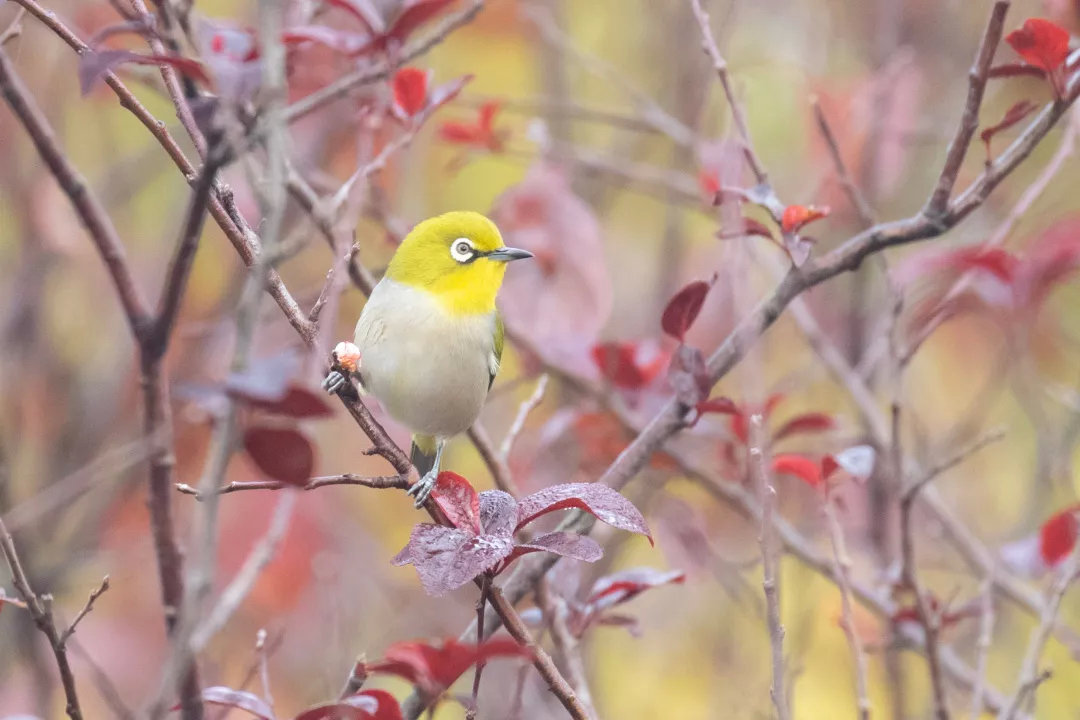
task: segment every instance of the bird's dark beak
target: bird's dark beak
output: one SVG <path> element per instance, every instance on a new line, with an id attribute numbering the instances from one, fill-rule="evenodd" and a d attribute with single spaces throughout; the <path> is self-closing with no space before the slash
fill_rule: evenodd
<path id="1" fill-rule="evenodd" d="M 525 259 L 534 257 L 532 253 L 526 250 L 508 247 L 502 247 L 486 254 L 487 259 L 503 262 L 508 262 L 521 259 Z"/>

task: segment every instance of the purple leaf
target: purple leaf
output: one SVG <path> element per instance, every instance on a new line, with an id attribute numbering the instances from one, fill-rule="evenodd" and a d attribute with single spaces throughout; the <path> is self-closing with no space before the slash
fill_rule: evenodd
<path id="1" fill-rule="evenodd" d="M 306 436 L 297 429 L 260 426 L 251 426 L 244 433 L 243 440 L 244 448 L 261 472 L 278 481 L 300 487 L 305 486 L 311 477 L 315 459 L 313 446 Z"/>
<path id="2" fill-rule="evenodd" d="M 491 490 L 480 493 L 479 500 L 480 524 L 484 532 L 490 535 L 502 538 L 511 538 L 516 529 L 516 523 L 518 516 L 518 504 L 510 494 L 497 490 Z"/>
<path id="3" fill-rule="evenodd" d="M 190 58 L 170 55 L 145 55 L 125 50 L 110 50 L 98 51 L 88 50 L 79 56 L 78 72 L 82 94 L 86 95 L 95 83 L 121 64 L 130 63 L 149 65 L 170 65 L 178 71 L 201 82 L 209 83 L 209 79 L 199 62 Z"/>
<path id="4" fill-rule="evenodd" d="M 514 544 L 511 536 L 478 535 L 459 529 L 424 523 L 414 527 L 408 544 L 391 562 L 397 566 L 412 564 L 416 569 L 425 591 L 434 596 L 441 596 L 467 583 L 481 573 L 491 569 L 513 551 Z"/>
<path id="5" fill-rule="evenodd" d="M 711 384 L 703 354 L 699 349 L 685 345 L 680 345 L 672 358 L 668 372 L 668 381 L 674 391 L 679 402 L 688 407 L 693 407 L 706 398 L 711 388 Z"/>
<path id="6" fill-rule="evenodd" d="M 236 690 L 222 686 L 213 686 L 202 689 L 202 698 L 204 702 L 233 708 L 245 711 L 263 720 L 274 720 L 274 714 L 272 709 L 261 697 L 249 692 Z"/>
<path id="7" fill-rule="evenodd" d="M 661 323 L 663 331 L 681 343 L 685 341 L 685 334 L 694 323 L 700 312 L 707 294 L 712 286 L 712 282 L 696 281 L 684 287 L 670 299 L 662 314 Z"/>
<path id="8" fill-rule="evenodd" d="M 685 573 L 679 570 L 665 572 L 646 567 L 642 567 L 611 574 L 596 581 L 586 602 L 598 610 L 602 610 L 626 602 L 648 589 L 669 583 L 684 583 Z"/>
<path id="9" fill-rule="evenodd" d="M 616 491 L 604 485 L 595 483 L 569 483 L 550 487 L 527 496 L 518 503 L 517 530 L 541 515 L 563 509 L 577 508 L 590 513 L 600 520 L 614 527 L 645 535 L 652 544 L 651 534 L 642 515 L 632 503 Z"/>
<path id="10" fill-rule="evenodd" d="M 594 562 L 601 558 L 603 554 L 601 547 L 595 541 L 588 537 L 574 533 L 556 531 L 539 536 L 527 542 L 517 545 L 509 559 L 514 559 L 530 552 L 548 552 L 573 559 L 589 562 Z"/>

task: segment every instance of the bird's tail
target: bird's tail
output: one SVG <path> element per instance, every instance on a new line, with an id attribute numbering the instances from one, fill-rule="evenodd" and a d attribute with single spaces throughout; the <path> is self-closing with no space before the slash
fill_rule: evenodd
<path id="1" fill-rule="evenodd" d="M 434 467 L 437 445 L 434 436 L 415 434 L 412 437 L 412 442 L 410 454 L 410 461 L 416 468 L 421 478 Z"/>

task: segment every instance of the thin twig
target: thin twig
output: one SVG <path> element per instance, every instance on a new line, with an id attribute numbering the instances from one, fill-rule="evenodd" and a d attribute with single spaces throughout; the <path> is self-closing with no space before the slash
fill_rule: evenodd
<path id="1" fill-rule="evenodd" d="M 822 136 L 825 141 L 839 180 L 844 191 L 864 227 L 872 227 L 876 222 L 874 213 L 862 192 L 856 184 L 850 174 L 843 159 L 838 142 L 821 107 L 819 99 L 815 96 L 811 102 L 817 125 Z"/>
<path id="2" fill-rule="evenodd" d="M 758 184 L 765 186 L 768 182 L 768 176 L 753 147 L 744 111 L 733 89 L 726 61 L 721 54 L 711 31 L 709 15 L 703 8 L 700 0 L 691 0 L 691 6 L 701 32 L 703 50 L 709 56 L 730 108 L 732 116 L 745 156 Z"/>
<path id="3" fill-rule="evenodd" d="M 517 414 L 499 447 L 497 456 L 503 463 L 507 463 L 515 442 L 522 431 L 529 415 L 536 409 L 543 400 L 549 381 L 549 374 L 545 373 L 540 376 L 532 393 L 519 407 Z"/>
<path id="4" fill-rule="evenodd" d="M 302 486 L 293 485 L 279 481 L 234 481 L 217 489 L 215 493 L 219 495 L 248 490 L 269 490 L 294 489 L 310 490 L 333 485 L 355 485 L 378 489 L 408 489 L 410 485 L 408 477 L 400 475 L 367 477 L 350 474 L 315 477 Z M 186 483 L 177 483 L 175 489 L 181 493 L 195 496 L 198 501 L 205 499 L 200 490 Z"/>
<path id="5" fill-rule="evenodd" d="M 553 591 L 546 577 L 537 585 L 537 600 L 542 609 L 546 624 L 549 628 L 554 647 L 568 678 L 578 697 L 592 719 L 596 714 L 586 674 L 580 646 L 578 640 L 571 631 L 569 625 L 569 610 L 566 600 Z"/>
<path id="6" fill-rule="evenodd" d="M 823 504 L 823 509 L 830 534 L 834 572 L 841 592 L 842 612 L 842 625 L 852 656 L 854 667 L 857 710 L 857 717 L 861 720 L 869 720 L 871 708 L 867 687 L 866 670 L 866 656 L 855 625 L 850 576 L 851 563 L 833 498 L 825 497 Z"/>
<path id="7" fill-rule="evenodd" d="M 25 8 L 20 7 L 17 11 L 15 16 L 12 21 L 4 31 L 0 35 L 0 47 L 2 47 L 12 40 L 21 36 L 23 31 L 22 20 L 26 12 Z"/>
<path id="8" fill-rule="evenodd" d="M 482 576 L 480 593 L 476 606 L 478 629 L 478 646 L 480 642 L 479 638 L 483 638 L 483 625 L 485 612 L 491 585 L 492 577 L 486 573 Z M 478 710 L 478 698 L 484 662 L 480 660 L 475 665 L 470 706 L 466 713 L 466 720 L 475 720 Z"/>
<path id="9" fill-rule="evenodd" d="M 95 602 L 103 593 L 109 589 L 109 576 L 105 575 L 99 587 L 92 591 L 83 607 L 60 637 L 60 644 L 65 645 L 74 632 L 77 626 L 81 621 L 93 608 Z"/>
<path id="10" fill-rule="evenodd" d="M 764 444 L 765 436 L 762 416 L 756 412 L 750 419 L 750 442 L 749 451 L 751 475 L 758 492 L 762 512 L 758 538 L 762 558 L 763 578 L 763 588 L 765 597 L 770 644 L 772 675 L 770 693 L 779 720 L 789 720 L 790 714 L 785 686 L 785 666 L 783 652 L 783 644 L 785 633 L 780 616 L 778 557 L 774 539 L 775 531 L 773 516 L 776 499 L 776 491 L 767 468 L 767 450 Z"/>
<path id="11" fill-rule="evenodd" d="M 53 652 L 64 693 L 66 702 L 65 710 L 71 720 L 82 720 L 82 714 L 76 689 L 75 679 L 67 657 L 65 645 L 57 629 L 51 607 L 51 599 L 47 596 L 41 597 L 35 594 L 22 567 L 12 539 L 1 518 L 0 520 L 0 551 L 4 556 L 10 570 L 15 590 L 23 600 L 36 626 L 46 637 Z"/>
<path id="12" fill-rule="evenodd" d="M 972 691 L 971 700 L 971 720 L 979 720 L 983 713 L 983 704 L 986 680 L 988 657 L 993 638 L 994 616 L 994 585 L 991 578 L 984 582 L 980 595 L 980 617 L 979 634 L 976 646 L 976 660 L 974 665 L 975 677 L 975 685 Z"/>
<path id="13" fill-rule="evenodd" d="M 1071 584 L 1076 580 L 1080 564 L 1080 551 L 1074 548 L 1067 559 L 1060 567 L 1056 578 L 1047 598 L 1039 625 L 1032 633 L 1021 667 L 1018 688 L 1008 705 L 998 716 L 999 720 L 1013 720 L 1027 703 L 1028 699 L 1034 696 L 1034 690 L 1041 681 L 1038 671 L 1039 660 L 1052 632 L 1063 599 Z"/>
<path id="14" fill-rule="evenodd" d="M 958 465 L 980 450 L 1004 438 L 1006 433 L 1004 428 L 996 428 L 982 434 L 973 441 L 955 451 L 922 472 L 921 476 L 910 483 L 903 493 L 902 499 L 912 498 L 921 491 L 923 487 L 943 473 Z"/>
<path id="15" fill-rule="evenodd" d="M 490 438 L 478 420 L 468 429 L 467 435 L 474 445 L 492 476 L 495 487 L 516 497 L 521 494 L 513 479 L 509 468 L 506 462 L 496 451 Z"/>

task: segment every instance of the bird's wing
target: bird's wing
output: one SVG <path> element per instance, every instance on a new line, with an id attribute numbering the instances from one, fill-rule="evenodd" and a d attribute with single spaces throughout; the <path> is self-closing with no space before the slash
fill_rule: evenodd
<path id="1" fill-rule="evenodd" d="M 505 334 L 504 324 L 500 314 L 496 311 L 494 317 L 494 327 L 493 344 L 491 354 L 489 358 L 489 382 L 488 389 L 490 390 L 500 366 L 501 358 L 504 346 Z"/>

